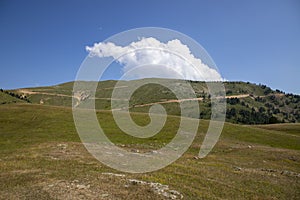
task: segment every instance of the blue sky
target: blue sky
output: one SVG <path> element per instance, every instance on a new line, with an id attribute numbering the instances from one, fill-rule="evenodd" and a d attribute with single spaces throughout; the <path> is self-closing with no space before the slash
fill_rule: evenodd
<path id="1" fill-rule="evenodd" d="M 300 94 L 300 0 L 279 0 L 219 1 L 214 0 L 202 1 L 168 1 L 164 0 L 138 1 L 82 1 L 77 0 L 71 1 L 29 1 L 1 0 L 0 5 L 0 61 L 1 71 L 0 88 L 14 88 L 34 86 L 51 85 L 74 80 L 81 63 L 88 54 L 84 47 L 104 40 L 112 35 L 132 28 L 153 26 L 167 28 L 179 31 L 193 38 L 205 48 L 217 65 L 223 77 L 229 80 L 238 80 L 266 84 L 272 88 Z"/>

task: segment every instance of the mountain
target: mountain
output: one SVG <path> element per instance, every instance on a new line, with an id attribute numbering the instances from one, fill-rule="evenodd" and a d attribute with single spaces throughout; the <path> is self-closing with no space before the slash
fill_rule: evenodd
<path id="1" fill-rule="evenodd" d="M 291 123 L 300 122 L 300 95 L 287 94 L 279 90 L 273 90 L 268 86 L 259 84 L 259 85 L 247 82 L 224 82 L 226 93 L 227 108 L 226 109 L 226 121 L 229 122 L 243 124 L 259 124 L 282 123 Z M 83 104 L 92 100 L 89 90 L 82 90 L 74 94 L 72 93 L 74 81 L 53 86 L 46 87 L 26 88 L 6 91 L 6 95 L 10 93 L 10 96 L 16 99 L 16 102 L 29 102 L 35 104 L 62 106 L 71 107 L 73 97 L 78 104 Z M 134 92 L 130 99 L 128 108 L 121 108 L 136 112 L 148 112 L 151 106 L 158 103 L 165 107 L 168 114 L 173 115 L 180 115 L 180 107 L 175 95 L 171 90 L 163 86 L 156 84 L 148 84 L 142 86 Z M 176 80 L 172 80 L 172 84 L 178 85 L 179 88 L 184 83 L 190 84 L 195 92 L 197 99 L 192 99 L 199 101 L 200 111 L 200 116 L 190 116 L 197 118 L 210 119 L 211 115 L 211 99 L 205 82 Z M 112 93 L 117 81 L 109 80 L 110 81 L 99 81 L 94 100 L 96 109 L 101 110 L 111 110 L 111 99 Z M 133 84 L 138 84 L 143 80 L 119 81 L 117 90 L 126 91 L 126 88 Z M 9 103 L 14 101 L 12 100 L 7 101 L 0 97 L 2 103 Z M 118 101 L 118 99 L 113 99 L 113 101 Z"/>

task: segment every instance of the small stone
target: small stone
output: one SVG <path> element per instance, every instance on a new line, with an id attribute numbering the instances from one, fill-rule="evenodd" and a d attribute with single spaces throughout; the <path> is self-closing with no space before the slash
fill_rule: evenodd
<path id="1" fill-rule="evenodd" d="M 184 196 L 177 191 L 175 190 L 170 190 L 168 185 L 164 185 L 160 183 L 150 182 L 143 181 L 134 179 L 129 179 L 128 181 L 133 185 L 139 185 L 137 184 L 144 185 L 148 185 L 153 189 L 150 189 L 156 193 L 156 194 L 161 195 L 168 198 L 169 199 L 182 199 L 183 197 Z"/>
<path id="2" fill-rule="evenodd" d="M 180 195 L 180 193 L 178 191 L 174 190 L 170 190 L 170 193 L 176 195 Z"/>
<path id="3" fill-rule="evenodd" d="M 194 156 L 193 159 L 198 160 L 200 158 L 198 156 Z"/>
<path id="4" fill-rule="evenodd" d="M 134 185 L 137 185 L 138 183 L 138 182 L 134 180 L 130 180 L 130 183 Z"/>
<path id="5" fill-rule="evenodd" d="M 296 158 L 295 158 L 292 156 L 287 158 L 292 161 L 297 161 Z"/>
<path id="6" fill-rule="evenodd" d="M 132 149 L 131 151 L 135 153 L 139 153 L 140 151 L 137 149 Z"/>
<path id="7" fill-rule="evenodd" d="M 82 189 L 86 189 L 86 186 L 85 185 L 81 185 L 79 184 L 75 187 L 77 187 L 77 189 L 81 190 Z"/>
<path id="8" fill-rule="evenodd" d="M 170 197 L 170 194 L 166 192 L 161 192 L 161 195 L 167 197 L 167 198 Z"/>
<path id="9" fill-rule="evenodd" d="M 240 167 L 234 166 L 233 168 L 237 171 L 241 171 L 243 169 Z"/>
<path id="10" fill-rule="evenodd" d="M 281 173 L 281 175 L 285 175 L 289 176 L 300 177 L 300 173 L 299 175 L 298 173 L 286 170 L 283 170 Z"/>
<path id="11" fill-rule="evenodd" d="M 101 197 L 104 198 L 109 196 L 109 194 L 101 194 Z"/>
<path id="12" fill-rule="evenodd" d="M 125 175 L 123 174 L 119 174 L 107 172 L 104 172 L 101 174 L 106 175 L 120 177 L 125 177 Z"/>
<path id="13" fill-rule="evenodd" d="M 262 170 L 261 168 L 261 171 L 272 172 L 276 172 L 276 170 L 272 169 L 267 169 L 263 168 Z"/>
<path id="14" fill-rule="evenodd" d="M 61 149 L 65 149 L 69 146 L 66 144 L 58 144 L 57 146 L 61 148 Z"/>

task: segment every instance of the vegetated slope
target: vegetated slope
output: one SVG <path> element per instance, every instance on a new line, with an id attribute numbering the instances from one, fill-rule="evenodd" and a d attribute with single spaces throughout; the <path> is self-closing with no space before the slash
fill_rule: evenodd
<path id="1" fill-rule="evenodd" d="M 27 103 L 30 101 L 24 96 L 16 93 L 5 91 L 2 89 L 0 89 L 0 104 L 4 104 L 17 103 Z"/>
<path id="2" fill-rule="evenodd" d="M 276 90 L 275 91 L 264 85 L 258 85 L 247 82 L 225 82 L 227 107 L 226 118 L 227 122 L 246 124 L 264 124 L 290 122 L 300 122 L 300 95 L 286 94 L 282 91 Z M 116 81 L 103 81 L 98 83 L 98 87 L 96 92 L 95 99 L 90 98 L 90 91 L 84 90 L 79 94 L 72 94 L 73 86 L 73 82 L 66 83 L 54 86 L 22 89 L 13 91 L 13 92 L 26 95 L 31 102 L 40 104 L 64 106 L 72 106 L 72 97 L 79 101 L 77 102 L 83 104 L 91 100 L 95 101 L 96 109 L 103 110 L 111 110 L 111 97 Z M 154 84 L 147 84 L 136 90 L 131 97 L 128 108 L 123 107 L 119 109 L 129 109 L 136 112 L 148 112 L 151 105 L 158 103 L 162 104 L 170 115 L 181 115 L 180 111 L 179 102 L 176 102 L 176 97 L 171 90 L 160 85 Z M 208 92 L 206 82 L 187 81 L 192 86 L 197 98 L 201 111 L 200 116 L 190 116 L 197 118 L 210 119 L 211 115 L 211 101 Z M 132 81 L 120 81 L 119 88 L 115 88 L 116 91 L 126 91 L 128 84 L 137 83 L 143 80 L 134 80 Z M 172 80 L 174 84 L 180 88 L 186 81 L 180 80 Z M 114 98 L 113 101 L 123 101 Z"/>
<path id="3" fill-rule="evenodd" d="M 293 135 L 300 136 L 300 124 L 298 123 L 294 123 L 296 124 L 280 124 L 264 125 L 258 125 L 256 126 L 262 129 L 266 129 L 269 130 L 278 131 L 288 134 Z"/>
<path id="4" fill-rule="evenodd" d="M 188 151 L 176 162 L 165 168 L 154 172 L 143 174 L 130 174 L 119 172 L 100 163 L 85 150 L 76 132 L 70 108 L 53 106 L 30 104 L 2 104 L 0 108 L 0 199 L 95 199 L 99 198 L 122 199 L 170 199 L 157 192 L 153 187 L 134 182 L 130 179 L 142 180 L 151 183 L 167 185 L 170 190 L 176 190 L 186 199 L 298 199 L 300 188 L 299 182 L 300 174 L 300 137 L 292 132 L 300 133 L 299 124 L 280 124 L 257 127 L 226 123 L 221 138 L 211 153 L 204 159 L 197 158 L 198 153 L 208 126 L 208 121 L 200 120 L 199 129 L 195 139 Z M 141 152 L 152 151 L 160 148 L 170 141 L 176 133 L 179 125 L 179 118 L 175 116 L 169 116 L 166 125 L 161 132 L 151 138 L 143 139 L 134 138 L 122 132 L 115 123 L 110 111 L 99 111 L 97 114 L 99 122 L 107 136 L 118 146 L 132 152 Z M 144 125 L 150 122 L 148 114 L 143 113 L 132 113 L 133 119 L 139 124 Z M 173 191 L 169 193 L 178 194 Z"/>

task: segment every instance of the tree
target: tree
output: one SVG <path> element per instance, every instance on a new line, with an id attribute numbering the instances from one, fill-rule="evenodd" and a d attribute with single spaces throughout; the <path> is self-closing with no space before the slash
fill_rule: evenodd
<path id="1" fill-rule="evenodd" d="M 269 118 L 269 123 L 274 124 L 275 123 L 279 123 L 279 121 L 276 117 L 272 116 Z"/>
<path id="2" fill-rule="evenodd" d="M 265 112 L 265 108 L 261 107 L 259 109 L 260 114 L 261 113 Z"/>
<path id="3" fill-rule="evenodd" d="M 267 95 L 271 93 L 272 92 L 271 88 L 267 87 L 264 92 L 265 95 Z"/>
<path id="4" fill-rule="evenodd" d="M 226 117 L 230 119 L 231 118 L 236 116 L 236 109 L 234 108 L 230 108 L 232 109 L 227 109 L 226 116 Z"/>

